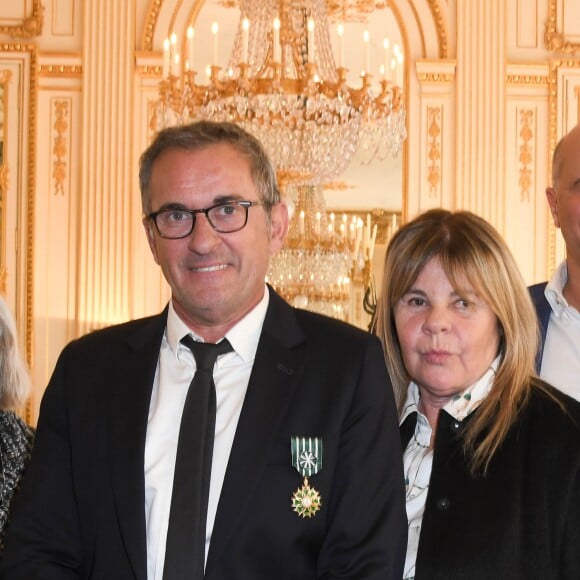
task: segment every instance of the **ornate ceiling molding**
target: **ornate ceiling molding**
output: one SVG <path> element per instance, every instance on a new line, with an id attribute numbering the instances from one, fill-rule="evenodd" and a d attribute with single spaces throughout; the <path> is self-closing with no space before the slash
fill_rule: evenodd
<path id="1" fill-rule="evenodd" d="M 9 35 L 13 38 L 33 38 L 41 35 L 43 22 L 43 13 L 44 9 L 40 0 L 33 0 L 32 14 L 26 18 L 18 25 L 0 25 L 0 33 L 5 33 Z"/>

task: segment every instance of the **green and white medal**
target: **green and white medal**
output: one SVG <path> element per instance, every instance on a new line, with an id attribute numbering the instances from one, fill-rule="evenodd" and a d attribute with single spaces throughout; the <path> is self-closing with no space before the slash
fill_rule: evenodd
<path id="1" fill-rule="evenodd" d="M 292 496 L 292 508 L 301 518 L 309 518 L 315 515 L 319 510 L 321 506 L 321 497 L 317 490 L 310 486 L 308 478 L 317 473 L 322 469 L 323 446 L 322 438 L 293 436 L 291 439 L 291 445 L 292 465 L 304 478 L 302 487 L 299 487 Z"/>

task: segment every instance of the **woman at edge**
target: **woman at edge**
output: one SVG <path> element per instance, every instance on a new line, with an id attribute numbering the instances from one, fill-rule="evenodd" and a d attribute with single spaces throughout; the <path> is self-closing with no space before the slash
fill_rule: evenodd
<path id="1" fill-rule="evenodd" d="M 14 410 L 21 407 L 25 402 L 30 390 L 30 383 L 28 371 L 18 349 L 15 323 L 6 302 L 0 297 L 0 558 L 4 548 L 4 538 L 9 519 L 11 505 L 20 481 L 28 464 L 33 438 L 33 431 L 15 414 Z"/>
<path id="2" fill-rule="evenodd" d="M 404 461 L 409 534 L 404 579 L 424 580 L 578 579 L 580 575 L 580 404 L 540 380 L 534 372 L 537 337 L 536 318 L 527 289 L 507 245 L 489 223 L 469 212 L 452 212 L 438 209 L 426 212 L 401 228 L 391 240 L 387 252 L 383 285 L 377 311 L 376 330 L 381 339 L 398 404 Z"/>

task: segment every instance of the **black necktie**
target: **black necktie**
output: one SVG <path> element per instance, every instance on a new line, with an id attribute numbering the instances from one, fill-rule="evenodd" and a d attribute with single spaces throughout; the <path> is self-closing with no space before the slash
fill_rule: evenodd
<path id="1" fill-rule="evenodd" d="M 191 350 L 196 361 L 197 369 L 190 385 L 186 398 L 182 415 L 176 458 L 163 576 L 163 580 L 202 580 L 204 573 L 206 522 L 216 417 L 216 397 L 213 376 L 213 367 L 218 356 L 234 350 L 226 339 L 217 344 L 196 342 L 188 335 L 180 341 Z"/>

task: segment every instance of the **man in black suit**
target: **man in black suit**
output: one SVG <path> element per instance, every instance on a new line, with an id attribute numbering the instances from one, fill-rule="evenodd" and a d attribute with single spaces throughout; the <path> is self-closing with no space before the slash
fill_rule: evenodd
<path id="1" fill-rule="evenodd" d="M 530 292 L 537 311 L 541 334 L 541 343 L 536 362 L 537 371 L 541 377 L 572 397 L 580 401 L 580 383 L 578 379 L 580 375 L 580 126 L 579 124 L 558 142 L 554 151 L 552 166 L 552 187 L 547 187 L 546 194 L 555 227 L 560 228 L 566 247 L 566 258 L 557 268 L 551 280 L 530 287 Z"/>
<path id="2" fill-rule="evenodd" d="M 402 463 L 393 396 L 378 339 L 345 324 L 288 306 L 264 281 L 270 256 L 282 246 L 288 224 L 287 210 L 279 196 L 274 172 L 259 142 L 233 124 L 204 122 L 162 131 L 141 158 L 140 177 L 145 228 L 153 255 L 172 289 L 172 299 L 163 314 L 98 331 L 69 344 L 62 353 L 43 400 L 32 461 L 15 510 L 2 568 L 2 579 L 166 580 L 166 554 L 184 539 L 166 541 L 173 522 L 172 498 L 179 483 L 175 468 L 182 413 L 196 363 L 191 351 L 181 341 L 184 336 L 208 343 L 230 342 L 233 351 L 219 356 L 212 374 L 217 409 L 202 539 L 205 549 L 205 580 L 400 579 L 406 540 Z M 194 578 L 203 575 L 203 560 L 199 576 L 179 571 L 173 578 Z"/>

